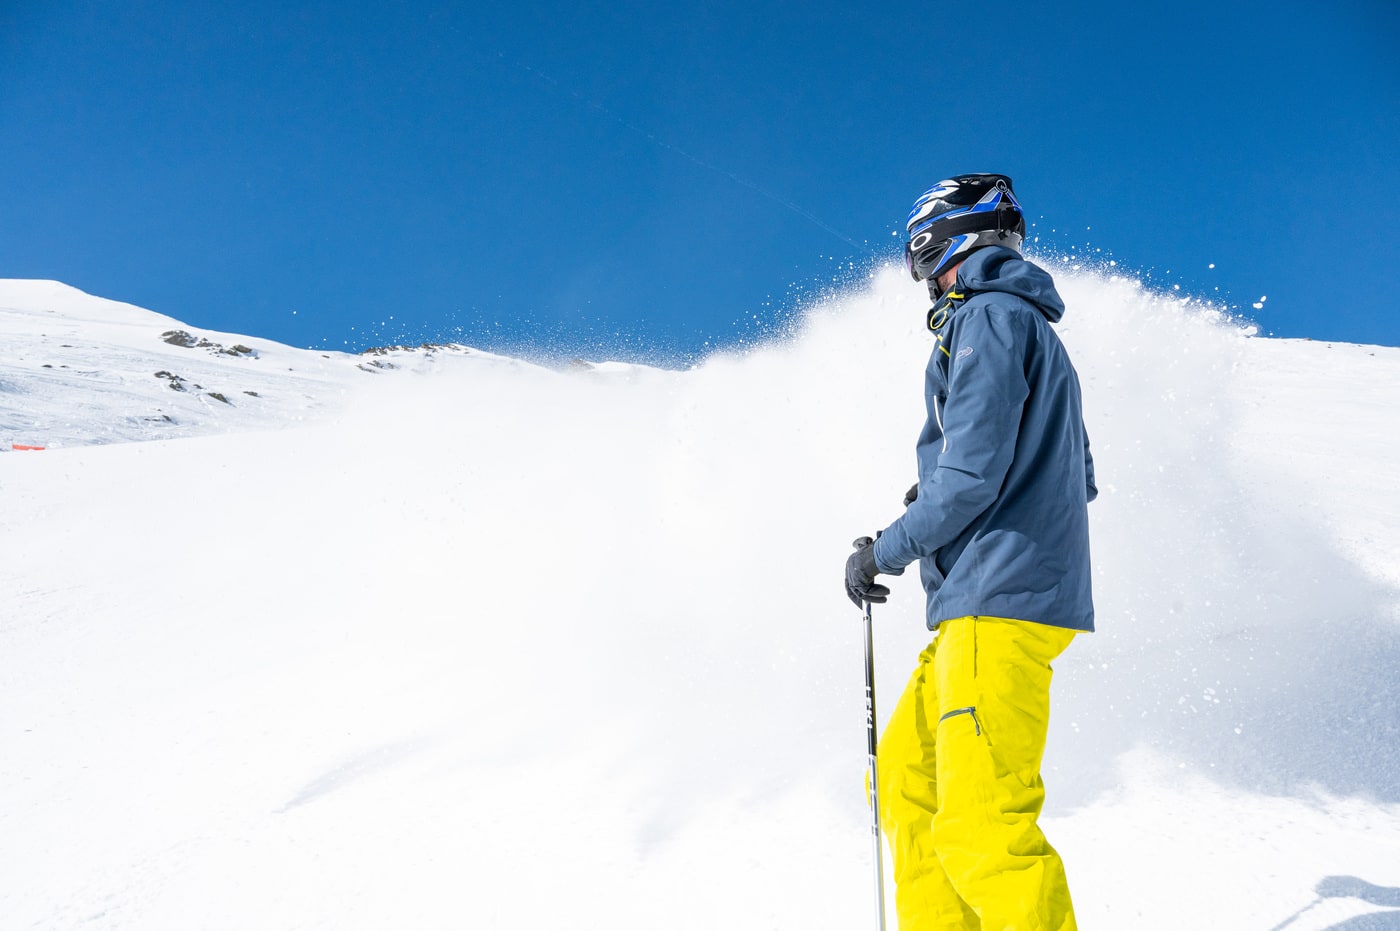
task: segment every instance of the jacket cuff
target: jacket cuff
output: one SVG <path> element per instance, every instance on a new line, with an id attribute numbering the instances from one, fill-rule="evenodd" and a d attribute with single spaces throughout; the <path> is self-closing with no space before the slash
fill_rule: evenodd
<path id="1" fill-rule="evenodd" d="M 905 566 L 899 566 L 895 568 L 891 568 L 889 563 L 884 559 L 881 558 L 882 543 L 886 541 L 888 534 L 883 534 L 877 538 L 872 548 L 875 564 L 880 573 L 891 575 L 902 575 L 904 571 Z"/>

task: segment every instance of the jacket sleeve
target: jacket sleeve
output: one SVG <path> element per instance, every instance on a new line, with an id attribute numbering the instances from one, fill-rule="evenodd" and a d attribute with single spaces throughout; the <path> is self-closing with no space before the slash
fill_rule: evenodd
<path id="1" fill-rule="evenodd" d="M 1086 483 L 1086 501 L 1091 502 L 1095 500 L 1098 494 L 1095 477 L 1094 466 L 1087 430 L 1083 430 L 1084 434 L 1084 448 Z"/>
<path id="2" fill-rule="evenodd" d="M 921 478 L 918 498 L 877 538 L 874 553 L 878 569 L 895 575 L 917 559 L 932 556 L 942 547 L 955 540 L 997 497 L 1013 459 L 1023 407 L 1029 393 L 1024 364 L 1026 338 L 1021 323 L 1011 314 L 993 307 L 967 307 L 950 350 L 949 385 L 946 401 L 935 412 L 943 425 L 943 444 L 933 476 Z"/>

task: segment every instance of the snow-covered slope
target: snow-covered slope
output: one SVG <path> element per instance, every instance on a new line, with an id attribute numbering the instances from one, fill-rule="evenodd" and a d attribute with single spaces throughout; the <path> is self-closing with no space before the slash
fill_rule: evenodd
<path id="1" fill-rule="evenodd" d="M 0 452 L 19 446 L 54 448 L 270 429 L 323 420 L 337 412 L 370 375 L 402 369 L 422 374 L 443 358 L 466 355 L 495 357 L 454 344 L 378 348 L 358 355 L 297 349 L 271 341 L 192 328 L 175 319 L 127 304 L 98 298 L 55 281 L 0 280 Z"/>
<path id="2" fill-rule="evenodd" d="M 630 366 L 558 372 L 471 352 L 401 354 L 399 375 L 361 371 L 363 360 L 212 333 L 47 284 L 0 284 L 0 440 L 64 447 L 0 458 L 0 928 L 850 928 L 870 925 L 860 625 L 836 581 L 851 538 L 887 522 L 911 480 L 923 365 L 922 302 L 901 273 L 884 273 L 810 313 L 792 339 L 677 373 Z M 1099 633 L 1079 638 L 1058 664 L 1045 826 L 1069 867 L 1082 929 L 1302 930 L 1400 928 L 1400 491 L 1400 350 L 1254 339 L 1207 309 L 1145 291 L 1135 281 L 1055 267 L 1071 310 L 1060 329 L 1080 369 L 1103 496 L 1092 506 Z M 886 714 L 926 638 L 916 580 L 905 576 L 877 620 L 879 695 Z M 201 437 L 91 446 L 108 440 L 167 437 L 140 420 L 152 404 Z M 257 353 L 227 357 L 160 342 L 170 329 Z M 174 391 L 153 377 L 155 364 L 235 403 Z"/>

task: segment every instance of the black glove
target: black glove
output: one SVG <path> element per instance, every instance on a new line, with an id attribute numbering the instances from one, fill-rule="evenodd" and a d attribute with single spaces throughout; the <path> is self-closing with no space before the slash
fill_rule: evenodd
<path id="1" fill-rule="evenodd" d="M 903 504 L 907 509 L 918 497 L 919 485 L 916 482 L 907 492 L 903 500 Z"/>
<path id="2" fill-rule="evenodd" d="M 864 602 L 885 604 L 890 591 L 888 587 L 874 583 L 874 578 L 879 572 L 874 558 L 873 549 L 874 540 L 869 537 L 861 537 L 854 541 L 855 551 L 847 560 L 845 574 L 845 586 L 848 597 L 859 607 L 863 607 Z"/>

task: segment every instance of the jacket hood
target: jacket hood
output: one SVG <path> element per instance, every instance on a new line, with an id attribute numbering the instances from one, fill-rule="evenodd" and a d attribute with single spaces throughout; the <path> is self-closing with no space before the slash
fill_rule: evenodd
<path id="1" fill-rule="evenodd" d="M 978 250 L 966 259 L 958 271 L 956 289 L 968 295 L 980 292 L 1002 292 L 1020 297 L 1032 304 L 1053 324 L 1062 318 L 1065 306 L 1049 273 L 1023 258 L 1014 250 L 1001 246 L 993 246 Z"/>

